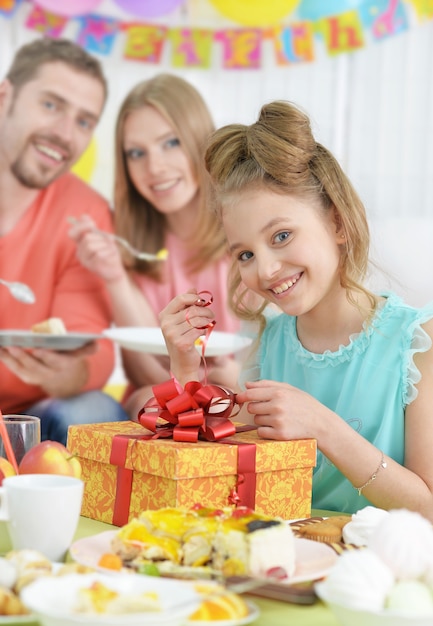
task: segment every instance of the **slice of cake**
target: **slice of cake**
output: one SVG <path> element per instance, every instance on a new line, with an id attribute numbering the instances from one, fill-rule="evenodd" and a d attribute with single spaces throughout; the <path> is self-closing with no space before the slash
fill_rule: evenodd
<path id="1" fill-rule="evenodd" d="M 51 317 L 39 323 L 34 324 L 31 328 L 32 332 L 39 333 L 50 334 L 63 335 L 67 334 L 66 328 L 61 318 L 55 317 Z"/>
<path id="2" fill-rule="evenodd" d="M 274 576 L 278 571 L 278 578 L 292 577 L 295 569 L 295 542 L 294 535 L 289 525 L 282 520 L 259 514 L 244 507 L 220 509 L 212 509 L 198 507 L 192 510 L 177 508 L 168 508 L 155 511 L 146 511 L 123 527 L 117 532 L 112 544 L 113 551 L 120 556 L 125 566 L 140 570 L 144 564 L 155 563 L 160 567 L 160 571 L 173 573 L 175 566 L 190 570 L 194 568 L 208 568 L 219 575 L 228 576 L 250 575 L 259 577 Z"/>

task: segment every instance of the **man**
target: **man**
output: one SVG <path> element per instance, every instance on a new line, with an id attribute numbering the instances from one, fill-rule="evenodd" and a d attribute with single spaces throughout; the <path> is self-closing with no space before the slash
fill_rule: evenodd
<path id="1" fill-rule="evenodd" d="M 0 278 L 27 283 L 36 295 L 36 303 L 29 305 L 16 301 L 4 286 L 0 286 L 0 329 L 30 330 L 34 324 L 51 317 L 61 317 L 68 331 L 99 334 L 111 324 L 111 314 L 103 283 L 80 264 L 76 257 L 75 245 L 68 235 L 68 217 L 90 214 L 99 228 L 112 231 L 110 210 L 104 199 L 69 171 L 88 146 L 103 109 L 107 93 L 107 86 L 99 62 L 69 40 L 39 39 L 18 49 L 7 76 L 0 84 Z M 114 366 L 114 346 L 107 340 L 99 340 L 94 344 L 69 352 L 13 347 L 0 347 L 0 408 L 3 413 L 24 413 L 41 417 L 41 438 L 66 442 L 68 425 L 72 424 L 123 420 L 128 418 L 120 405 L 101 391 Z"/>

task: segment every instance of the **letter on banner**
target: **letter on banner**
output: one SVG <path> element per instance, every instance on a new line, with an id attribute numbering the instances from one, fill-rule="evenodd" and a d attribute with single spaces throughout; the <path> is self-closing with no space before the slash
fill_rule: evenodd
<path id="1" fill-rule="evenodd" d="M 332 56 L 344 52 L 349 52 L 356 49 L 362 48 L 364 44 L 362 26 L 358 11 L 353 10 L 328 18 L 321 19 L 316 22 L 315 31 L 323 35 L 325 43 L 328 53 Z"/>

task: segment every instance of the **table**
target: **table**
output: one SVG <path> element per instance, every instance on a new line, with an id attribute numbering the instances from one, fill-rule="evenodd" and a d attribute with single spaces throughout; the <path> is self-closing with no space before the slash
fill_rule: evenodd
<path id="1" fill-rule="evenodd" d="M 252 626 L 339 626 L 339 623 L 328 608 L 320 601 L 313 605 L 309 606 L 303 606 L 259 598 L 251 597 L 251 599 L 260 609 L 260 616 L 256 621 L 252 622 Z M 97 534 L 115 528 L 108 524 L 83 517 L 81 516 L 75 538 L 77 539 Z M 5 522 L 0 522 L 0 555 L 11 549 L 10 541 Z M 311 515 L 331 515 L 331 512 L 319 511 L 313 511 Z M 27 626 L 37 626 L 37 622 L 33 624 Z M 209 622 L 209 626 L 213 623 Z"/>

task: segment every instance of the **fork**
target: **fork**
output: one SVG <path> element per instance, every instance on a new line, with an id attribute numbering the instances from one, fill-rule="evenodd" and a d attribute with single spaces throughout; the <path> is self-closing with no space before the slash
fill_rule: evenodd
<path id="1" fill-rule="evenodd" d="M 232 576 L 227 578 L 220 583 L 223 587 L 205 594 L 200 598 L 200 602 L 202 602 L 226 595 L 230 592 L 238 595 L 251 593 L 266 598 L 271 598 L 290 603 L 304 605 L 310 605 L 316 602 L 317 597 L 312 585 L 304 586 L 281 584 L 277 579 L 267 578 L 256 578 L 245 576 Z M 177 602 L 170 606 L 170 610 L 181 608 L 195 602 L 189 598 L 188 600 Z M 197 580 L 197 583 L 202 582 Z"/>
<path id="2" fill-rule="evenodd" d="M 124 238 L 109 232 L 94 227 L 93 231 L 115 241 L 124 247 L 131 255 L 140 260 L 151 261 L 163 261 L 167 259 L 168 255 L 168 251 L 164 248 L 158 251 L 156 254 L 140 251 L 134 247 Z M 69 223 L 74 224 L 78 222 L 77 218 L 70 216 L 68 219 Z"/>

